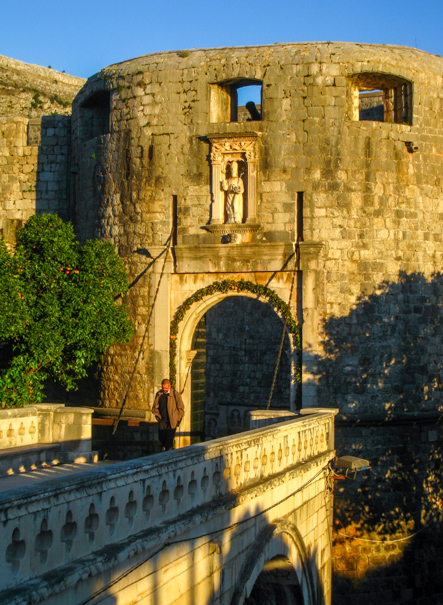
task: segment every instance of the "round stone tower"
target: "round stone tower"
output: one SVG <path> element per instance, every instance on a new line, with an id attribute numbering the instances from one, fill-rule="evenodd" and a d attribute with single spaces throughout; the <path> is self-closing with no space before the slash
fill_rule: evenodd
<path id="1" fill-rule="evenodd" d="M 411 543 L 395 541 L 429 523 L 440 523 L 438 467 L 441 462 L 439 415 L 443 407 L 442 303 L 443 147 L 443 58 L 405 47 L 327 42 L 169 52 L 148 55 L 106 68 L 89 80 L 75 100 L 73 111 L 73 218 L 80 237 L 100 237 L 112 241 L 127 264 L 133 284 L 127 299 L 137 330 L 131 345 L 111 349 L 102 364 L 101 405 L 118 406 L 126 395 L 127 407 L 149 409 L 160 380 L 171 372 L 193 408 L 189 374 L 197 348 L 195 336 L 207 311 L 228 296 L 246 295 L 268 305 L 277 299 L 289 304 L 302 329 L 302 405 L 340 407 L 337 434 L 340 452 L 368 458 L 377 469 L 377 477 L 358 479 L 339 493 L 337 568 L 345 595 L 354 580 L 374 598 L 374 591 L 363 577 L 369 567 L 374 577 L 388 578 L 387 567 L 404 579 L 403 585 L 377 583 L 381 602 L 420 603 L 422 588 L 398 561 L 406 559 L 417 574 Z M 285 344 L 289 382 L 287 407 L 295 408 L 294 379 L 298 346 L 292 341 Z M 343 534 L 355 535 L 356 528 L 374 542 L 357 543 L 353 551 Z M 217 320 L 228 351 L 230 311 Z M 257 327 L 255 311 L 251 311 L 246 332 Z M 379 540 L 387 540 L 392 547 L 376 551 Z M 235 284 L 242 279 L 251 284 L 244 291 Z M 217 419 L 229 433 L 229 417 Z M 416 497 L 410 507 L 406 500 L 412 489 Z M 377 563 L 385 569 L 379 577 Z"/>
<path id="2" fill-rule="evenodd" d="M 366 411 L 372 406 L 372 393 L 363 393 L 357 399 L 341 389 L 338 402 L 326 367 L 319 382 L 317 362 L 325 358 L 322 340 L 337 331 L 357 335 L 356 308 L 362 298 L 374 296 L 385 283 L 400 283 L 403 275 L 417 272 L 429 278 L 441 265 L 442 91 L 443 59 L 410 48 L 338 43 L 305 43 L 252 47 L 168 52 L 144 56 L 104 69 L 89 80 L 75 100 L 73 112 L 73 217 L 81 238 L 97 236 L 113 241 L 136 282 L 128 299 L 141 340 L 163 259 L 152 262 L 162 252 L 172 231 L 172 251 L 165 268 L 166 274 L 237 274 L 268 270 L 291 271 L 284 263 L 299 240 L 304 283 L 299 288 L 299 319 L 303 313 L 304 405 L 329 402 L 347 412 Z M 152 379 L 168 373 L 167 346 L 155 340 L 153 322 L 129 395 L 128 406 L 147 407 L 154 388 Z M 103 405 L 117 406 L 125 373 L 141 343 L 134 340 L 131 347 L 112 350 L 107 358 Z M 227 214 L 227 193 L 220 184 L 229 179 L 233 163 L 237 163 L 243 187 L 239 222 L 231 222 Z M 169 286 L 167 299 L 157 302 L 163 316 L 173 316 Z M 248 96 L 253 100 L 253 112 L 246 111 Z M 352 355 L 345 362 L 351 369 L 356 361 Z M 190 294 L 201 284 L 189 285 Z"/>

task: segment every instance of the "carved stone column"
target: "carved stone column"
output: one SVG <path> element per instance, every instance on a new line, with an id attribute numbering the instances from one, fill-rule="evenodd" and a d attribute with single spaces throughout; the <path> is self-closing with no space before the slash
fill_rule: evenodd
<path id="1" fill-rule="evenodd" d="M 256 176 L 257 154 L 255 149 L 250 151 L 246 152 L 247 167 L 248 175 L 248 210 L 246 222 L 249 223 L 257 223 L 257 210 L 256 187 Z"/>
<path id="2" fill-rule="evenodd" d="M 302 360 L 303 367 L 302 372 L 302 402 L 303 408 L 310 407 L 315 407 L 319 406 L 318 395 L 318 378 L 316 372 L 318 360 L 322 353 L 320 349 L 319 336 L 319 305 L 321 282 L 320 273 L 321 273 L 319 261 L 324 244 L 320 242 L 305 241 L 300 243 L 300 266 L 302 273 Z"/>
<path id="3" fill-rule="evenodd" d="M 150 246 L 149 251 L 153 258 L 158 260 L 153 264 L 152 275 L 152 297 L 158 286 L 160 279 L 162 279 L 159 289 L 153 316 L 149 332 L 149 338 L 152 349 L 155 353 L 153 363 L 153 390 L 151 395 L 152 401 L 155 393 L 158 389 L 162 379 L 169 377 L 169 337 L 170 315 L 170 306 L 169 302 L 170 294 L 170 276 L 174 269 L 173 258 L 170 250 L 165 252 L 165 246 Z M 163 276 L 161 276 L 164 258 L 162 254 L 168 254 L 164 270 Z"/>
<path id="4" fill-rule="evenodd" d="M 210 224 L 222 224 L 224 221 L 224 197 L 220 185 L 222 178 L 221 168 L 222 160 L 222 154 L 213 152 L 211 153 L 212 177 L 212 194 L 211 217 Z"/>

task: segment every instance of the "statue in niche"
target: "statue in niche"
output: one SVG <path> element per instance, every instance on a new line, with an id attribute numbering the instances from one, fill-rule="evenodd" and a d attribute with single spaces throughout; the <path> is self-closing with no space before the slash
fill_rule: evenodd
<path id="1" fill-rule="evenodd" d="M 217 420 L 214 418 L 210 418 L 207 425 L 207 429 L 206 434 L 208 438 L 215 439 L 217 436 Z"/>
<path id="2" fill-rule="evenodd" d="M 241 419 L 239 410 L 235 409 L 232 409 L 230 413 L 230 427 L 233 428 L 237 427 L 241 427 Z"/>
<path id="3" fill-rule="evenodd" d="M 224 191 L 226 191 L 226 207 L 227 223 L 241 223 L 243 216 L 243 200 L 244 186 L 242 178 L 242 175 L 238 176 L 238 163 L 234 161 L 230 163 L 231 171 L 231 178 L 225 179 L 221 182 L 221 186 Z"/>

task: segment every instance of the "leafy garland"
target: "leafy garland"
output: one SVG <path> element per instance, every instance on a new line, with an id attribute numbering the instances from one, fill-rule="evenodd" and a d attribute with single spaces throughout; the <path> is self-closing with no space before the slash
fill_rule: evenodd
<path id="1" fill-rule="evenodd" d="M 275 291 L 267 287 L 242 279 L 239 281 L 229 279 L 219 282 L 217 281 L 212 284 L 197 291 L 191 296 L 180 306 L 171 322 L 170 331 L 170 379 L 173 386 L 176 381 L 176 370 L 177 336 L 179 329 L 179 325 L 192 305 L 196 302 L 201 300 L 207 296 L 217 293 L 217 292 L 226 293 L 230 291 L 245 292 L 245 291 L 257 294 L 267 299 L 268 303 L 284 318 L 287 316 L 287 329 L 292 336 L 293 344 L 299 353 L 296 372 L 296 378 L 298 385 L 298 394 L 297 399 L 299 400 L 301 385 L 301 357 L 300 353 L 301 349 L 300 330 L 297 322 L 292 316 L 289 305 L 280 298 Z"/>

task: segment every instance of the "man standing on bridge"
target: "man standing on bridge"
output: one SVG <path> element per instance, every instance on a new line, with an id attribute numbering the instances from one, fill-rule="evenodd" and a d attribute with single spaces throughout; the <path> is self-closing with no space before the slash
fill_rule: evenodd
<path id="1" fill-rule="evenodd" d="M 184 415 L 184 405 L 180 393 L 172 388 L 169 378 L 162 381 L 162 386 L 161 390 L 157 392 L 152 410 L 152 412 L 158 421 L 158 434 L 161 445 L 167 451 L 172 449 L 176 430 L 180 423 Z"/>

